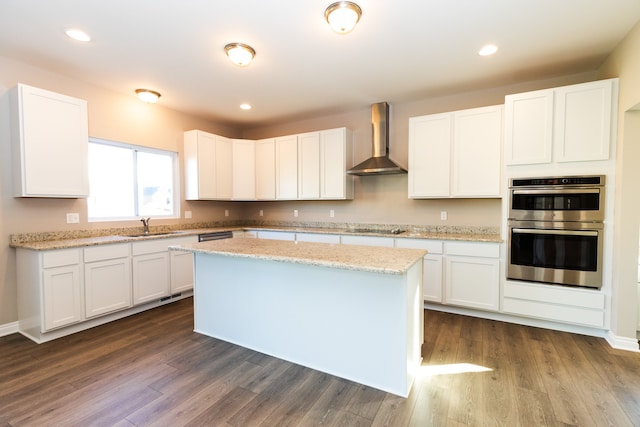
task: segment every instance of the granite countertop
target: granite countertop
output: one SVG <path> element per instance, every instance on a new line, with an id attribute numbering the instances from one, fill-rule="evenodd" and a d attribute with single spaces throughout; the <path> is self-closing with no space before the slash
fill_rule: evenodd
<path id="1" fill-rule="evenodd" d="M 415 263 L 422 260 L 427 251 L 418 249 L 404 249 L 303 242 L 297 242 L 262 239 L 229 239 L 196 243 L 176 246 L 170 246 L 170 250 L 185 251 L 205 254 L 209 254 L 311 265 L 333 268 L 399 275 L 403 274 Z"/>
<path id="2" fill-rule="evenodd" d="M 271 225 L 262 224 L 258 225 L 238 225 L 230 226 L 218 225 L 204 226 L 198 223 L 199 227 L 179 229 L 178 230 L 167 227 L 152 228 L 150 235 L 132 236 L 141 232 L 137 229 L 112 229 L 25 233 L 11 235 L 10 247 L 22 248 L 40 251 L 92 246 L 106 244 L 134 242 L 156 239 L 162 239 L 196 235 L 210 232 L 256 230 L 287 232 L 371 236 L 436 240 L 451 240 L 502 243 L 502 239 L 495 229 L 485 229 L 481 227 L 435 227 L 389 226 L 340 224 L 339 226 L 329 227 L 296 224 L 292 225 L 283 224 Z M 399 234 L 391 233 L 395 228 L 404 231 Z"/>

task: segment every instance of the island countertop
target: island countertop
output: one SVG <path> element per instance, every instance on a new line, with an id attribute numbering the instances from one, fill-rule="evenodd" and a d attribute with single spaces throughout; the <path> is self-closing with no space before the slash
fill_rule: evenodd
<path id="1" fill-rule="evenodd" d="M 419 249 L 405 249 L 303 242 L 238 238 L 195 243 L 169 247 L 170 250 L 186 251 L 195 253 L 214 254 L 226 256 L 267 260 L 328 267 L 333 268 L 399 275 L 406 273 L 411 266 L 423 258 L 427 251 Z"/>

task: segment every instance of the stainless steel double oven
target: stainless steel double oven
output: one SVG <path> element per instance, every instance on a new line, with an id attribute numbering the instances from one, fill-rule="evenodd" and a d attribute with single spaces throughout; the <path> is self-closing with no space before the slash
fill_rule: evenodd
<path id="1" fill-rule="evenodd" d="M 602 284 L 602 258 L 604 221 L 605 175 L 592 176 L 551 177 L 545 178 L 515 178 L 510 180 L 508 233 L 508 248 L 507 279 L 531 281 L 554 284 L 600 288 Z"/>

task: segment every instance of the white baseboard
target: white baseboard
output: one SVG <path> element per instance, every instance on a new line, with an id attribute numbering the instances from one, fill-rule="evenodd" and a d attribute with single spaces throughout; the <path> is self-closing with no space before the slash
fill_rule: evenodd
<path id="1" fill-rule="evenodd" d="M 1 325 L 0 326 L 0 337 L 1 337 L 15 333 L 19 333 L 18 325 L 18 321 Z"/>
<path id="2" fill-rule="evenodd" d="M 614 335 L 612 331 L 608 331 L 605 338 L 612 348 L 636 352 L 640 352 L 639 344 L 637 339 L 633 338 L 625 337 L 621 337 Z"/>

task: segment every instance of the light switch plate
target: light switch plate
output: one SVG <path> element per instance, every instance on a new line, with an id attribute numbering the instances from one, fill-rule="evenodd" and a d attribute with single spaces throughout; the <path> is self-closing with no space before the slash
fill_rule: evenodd
<path id="1" fill-rule="evenodd" d="M 225 209 L 224 213 L 225 217 L 228 217 L 229 215 L 229 210 L 227 209 Z"/>
<path id="2" fill-rule="evenodd" d="M 298 217 L 298 210 L 296 210 L 298 209 L 294 210 L 294 217 Z"/>
<path id="3" fill-rule="evenodd" d="M 192 218 L 192 211 L 185 211 L 184 213 L 184 217 L 185 219 L 189 219 Z"/>
<path id="4" fill-rule="evenodd" d="M 441 211 L 440 215 L 440 219 L 443 220 L 447 220 L 447 211 Z"/>

